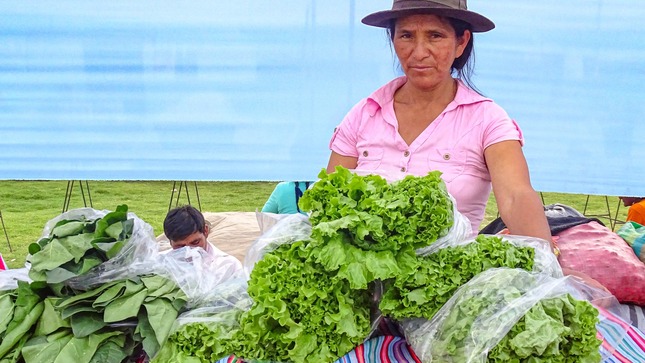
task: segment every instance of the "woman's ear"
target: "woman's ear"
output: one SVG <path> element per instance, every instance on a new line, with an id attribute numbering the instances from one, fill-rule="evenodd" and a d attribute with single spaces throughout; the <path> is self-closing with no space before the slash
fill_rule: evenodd
<path id="1" fill-rule="evenodd" d="M 462 56 L 466 47 L 468 44 L 472 35 L 471 31 L 466 29 L 463 35 L 462 36 L 457 38 L 458 42 L 457 46 L 455 59 L 456 59 Z"/>

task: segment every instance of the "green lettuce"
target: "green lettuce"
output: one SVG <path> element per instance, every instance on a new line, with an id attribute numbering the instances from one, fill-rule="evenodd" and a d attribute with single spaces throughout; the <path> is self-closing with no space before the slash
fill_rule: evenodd
<path id="1" fill-rule="evenodd" d="M 453 205 L 438 171 L 433 171 L 422 177 L 408 175 L 404 179 L 391 183 L 377 175 L 358 175 L 338 165 L 335 172 L 329 174 L 322 170 L 316 183 L 301 198 L 299 204 L 302 210 L 309 211 L 313 240 L 323 242 L 338 235 L 346 236 L 348 242 L 364 250 L 396 252 L 406 247 L 419 248 L 427 246 L 448 232 L 453 223 Z"/>
<path id="2" fill-rule="evenodd" d="M 520 268 L 529 271 L 533 269 L 535 250 L 529 247 L 518 247 L 510 243 L 504 242 L 500 237 L 480 235 L 472 243 L 450 247 L 443 248 L 428 256 L 420 257 L 415 261 L 416 265 L 412 267 L 412 273 L 398 277 L 395 281 L 388 284 L 385 292 L 379 304 L 380 309 L 384 315 L 395 319 L 414 318 L 422 318 L 431 319 L 434 315 L 452 296 L 458 288 L 480 273 L 488 269 L 496 267 Z"/>
<path id="3" fill-rule="evenodd" d="M 369 296 L 366 290 L 356 290 L 351 288 L 347 280 L 327 272 L 312 256 L 313 246 L 307 241 L 298 241 L 292 244 L 286 244 L 267 254 L 255 265 L 249 281 L 248 292 L 253 301 L 252 307 L 242 314 L 241 321 L 242 350 L 237 355 L 244 358 L 274 361 L 307 362 L 315 363 L 330 362 L 345 354 L 363 341 L 370 333 Z"/>

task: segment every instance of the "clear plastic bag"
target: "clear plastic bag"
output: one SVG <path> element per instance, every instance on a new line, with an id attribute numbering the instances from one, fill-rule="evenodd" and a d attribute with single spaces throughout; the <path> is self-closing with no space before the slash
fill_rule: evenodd
<path id="1" fill-rule="evenodd" d="M 595 301 L 611 298 L 608 293 L 588 286 L 573 277 L 562 277 L 556 278 L 543 274 L 530 273 L 520 269 L 499 268 L 488 270 L 480 274 L 461 287 L 431 320 L 419 319 L 412 319 L 402 322 L 406 339 L 423 363 L 434 362 L 457 362 L 461 363 L 486 362 L 488 354 L 509 332 L 514 325 L 537 303 L 541 300 L 569 295 L 578 300 Z M 464 311 L 469 318 L 453 319 Z M 594 337 L 596 331 L 592 328 Z"/>
<path id="2" fill-rule="evenodd" d="M 265 254 L 272 251 L 281 245 L 291 243 L 302 240 L 308 240 L 311 235 L 311 225 L 307 216 L 300 213 L 285 216 L 278 221 L 265 233 L 260 236 L 249 248 L 245 256 L 244 263 L 244 269 L 248 277 L 249 276 L 256 262 L 260 261 Z"/>
<path id="3" fill-rule="evenodd" d="M 18 285 L 18 281 L 32 282 L 28 275 L 28 268 L 20 268 L 18 269 L 0 270 L 0 291 L 13 290 L 17 289 Z"/>
<path id="4" fill-rule="evenodd" d="M 548 242 L 542 239 L 533 237 L 512 235 L 478 235 L 481 236 L 492 236 L 500 238 L 505 242 L 510 243 L 518 247 L 532 247 L 535 251 L 533 272 L 542 272 L 554 277 L 562 277 L 563 275 L 561 267 Z M 475 242 L 476 237 L 459 240 L 445 240 L 440 243 L 435 243 L 427 248 L 425 255 L 434 253 L 440 249 L 465 245 Z"/>
<path id="5" fill-rule="evenodd" d="M 153 358 L 152 362 L 185 361 L 214 361 L 234 353 L 240 345 L 240 319 L 242 314 L 250 309 L 252 302 L 246 291 L 247 289 L 246 281 L 242 279 L 233 279 L 219 285 L 211 290 L 211 300 L 201 307 L 186 311 L 178 316 L 171 328 L 168 338 L 157 356 Z"/>
<path id="6" fill-rule="evenodd" d="M 93 268 L 85 274 L 63 281 L 66 284 L 76 289 L 84 290 L 105 282 L 117 280 L 123 273 L 123 271 L 147 262 L 157 260 L 159 254 L 156 240 L 152 227 L 141 219 L 137 217 L 134 213 L 128 212 L 126 217 L 133 220 L 133 224 L 132 233 L 128 240 L 114 257 Z M 41 239 L 49 237 L 53 229 L 57 223 L 63 220 L 80 220 L 93 221 L 106 216 L 111 211 L 103 210 L 101 211 L 90 208 L 79 208 L 64 213 L 48 221 L 44 227 Z"/>
<path id="7" fill-rule="evenodd" d="M 186 306 L 188 309 L 211 304 L 212 301 L 219 302 L 223 290 L 218 289 L 220 285 L 232 280 L 244 278 L 244 272 L 241 264 L 237 258 L 220 251 L 208 252 L 200 248 L 184 247 L 161 255 L 158 263 L 153 267 L 156 272 L 175 281 L 188 298 Z"/>

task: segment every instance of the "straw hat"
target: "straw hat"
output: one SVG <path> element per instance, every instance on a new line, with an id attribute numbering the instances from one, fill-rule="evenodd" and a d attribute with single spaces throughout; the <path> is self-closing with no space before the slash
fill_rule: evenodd
<path id="1" fill-rule="evenodd" d="M 475 12 L 467 10 L 467 0 L 393 0 L 392 10 L 381 11 L 370 14 L 363 18 L 362 22 L 367 25 L 386 28 L 390 26 L 391 20 L 405 16 L 419 14 L 431 14 L 458 19 L 471 24 L 471 32 L 485 32 L 493 29 L 495 26 L 493 22 L 487 18 Z"/>

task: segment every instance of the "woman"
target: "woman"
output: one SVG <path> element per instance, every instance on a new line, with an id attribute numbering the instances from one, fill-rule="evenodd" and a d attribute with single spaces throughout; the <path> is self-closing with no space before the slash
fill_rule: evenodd
<path id="1" fill-rule="evenodd" d="M 331 154 L 327 169 L 330 173 L 339 165 L 352 169 L 381 171 L 399 178 L 406 174 L 425 175 L 431 170 L 441 170 L 449 192 L 456 199 L 458 210 L 470 220 L 474 233 L 478 230 L 484 215 L 486 204 L 492 187 L 500 214 L 511 233 L 552 240 L 540 199 L 531 186 L 527 164 L 521 148 L 523 140 L 520 129 L 501 107 L 474 91 L 469 78 L 474 32 L 485 32 L 494 28 L 494 24 L 482 15 L 467 10 L 466 1 L 448 0 L 394 0 L 392 10 L 370 14 L 361 21 L 365 24 L 387 29 L 404 76 L 393 80 L 353 107 L 335 131 L 330 144 Z"/>

